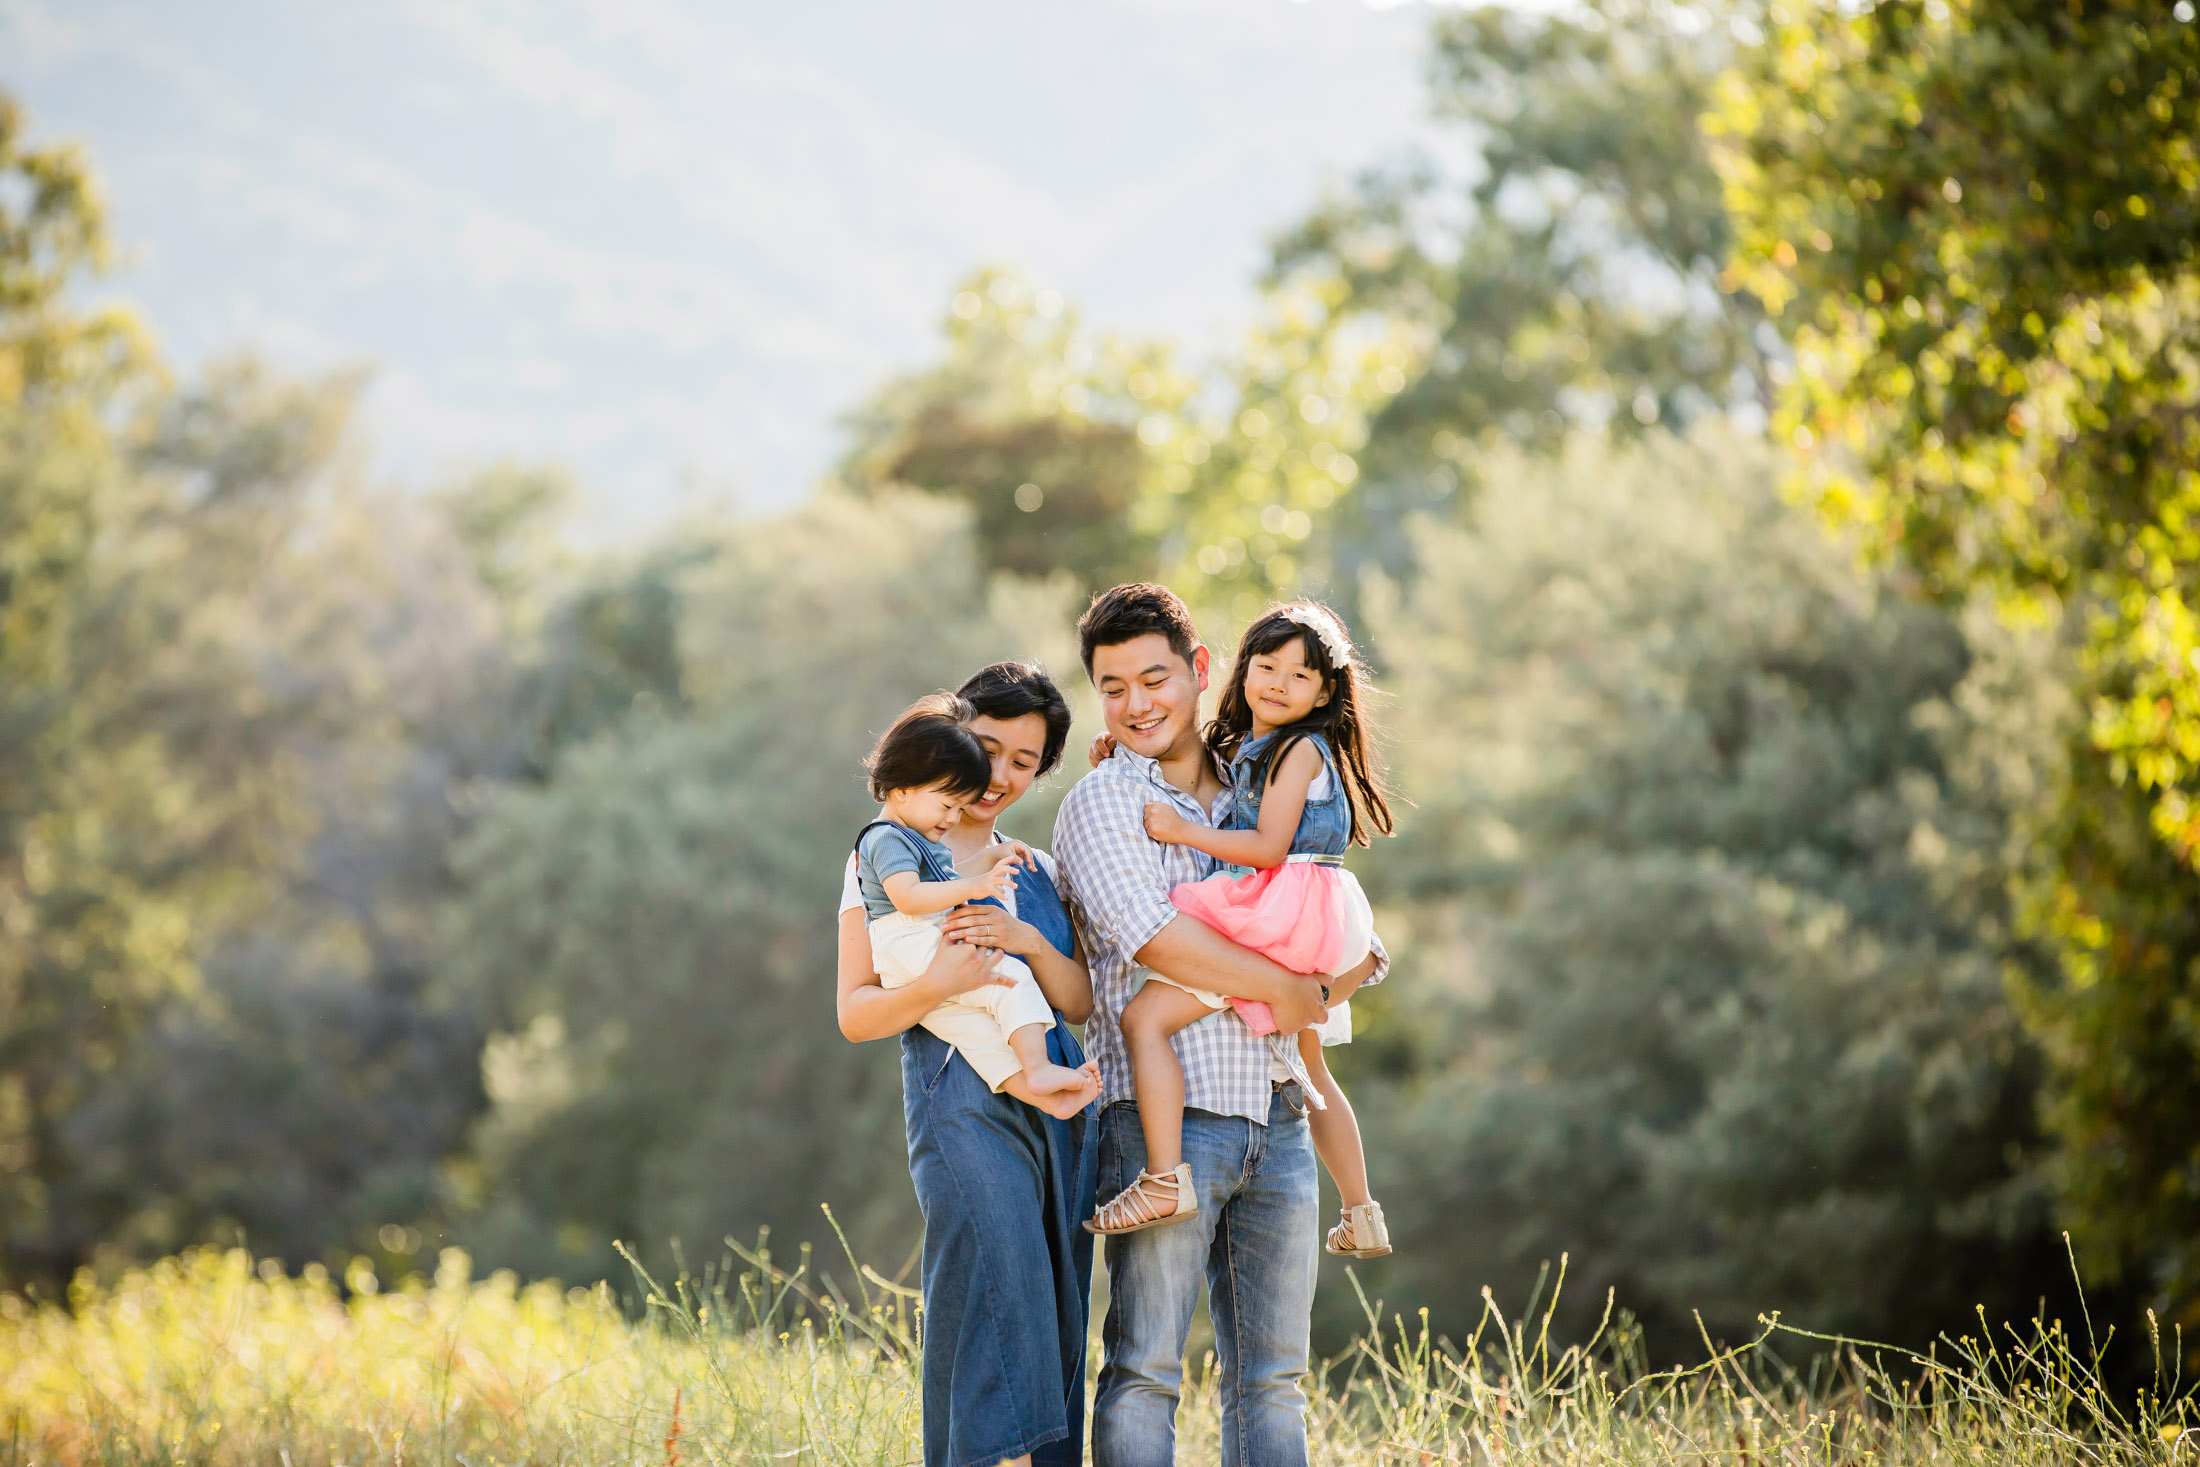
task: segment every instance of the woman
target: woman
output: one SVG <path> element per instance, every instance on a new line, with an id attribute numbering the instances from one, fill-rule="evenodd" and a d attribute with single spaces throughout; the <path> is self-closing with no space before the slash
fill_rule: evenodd
<path id="1" fill-rule="evenodd" d="M 1061 1020 L 1082 1024 L 1091 1015 L 1091 987 L 1049 859 L 1041 852 L 1039 868 L 1020 871 L 1012 907 L 970 906 L 949 915 L 938 957 L 919 981 L 889 992 L 876 979 L 859 896 L 846 889 L 839 918 L 838 1015 L 843 1034 L 857 1042 L 900 1034 L 910 1169 L 926 1224 L 923 1261 L 923 1431 L 926 1467 L 1074 1464 L 1082 1462 L 1087 1305 L 1092 1239 L 1079 1225 L 1092 1209 L 1097 1156 L 1086 1114 L 1055 1120 L 1015 1094 L 1019 1081 L 994 1094 L 950 1046 L 916 1024 L 941 1000 L 991 981 L 992 950 L 1014 954 L 1028 963 L 1059 1019 L 1048 1036 L 1052 1060 L 1074 1069 L 1086 1064 L 1079 1043 Z M 1000 840 L 995 823 L 1060 758 L 1071 718 L 1062 694 L 1035 664 L 1001 663 L 982 670 L 957 691 L 977 710 L 969 726 L 991 756 L 994 781 L 945 841 L 960 862 Z"/>

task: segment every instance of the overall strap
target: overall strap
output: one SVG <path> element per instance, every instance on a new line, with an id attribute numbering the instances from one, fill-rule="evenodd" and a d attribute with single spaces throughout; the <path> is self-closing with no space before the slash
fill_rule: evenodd
<path id="1" fill-rule="evenodd" d="M 890 820 L 879 819 L 868 823 L 857 835 L 854 847 L 860 851 L 861 844 L 871 831 L 882 827 L 893 831 L 907 844 L 918 859 L 920 867 L 927 873 L 927 879 L 937 881 L 950 881 L 957 878 L 952 870 L 942 874 L 931 851 L 914 833 Z"/>
<path id="2" fill-rule="evenodd" d="M 1039 930 L 1055 948 L 1066 957 L 1072 955 L 1075 945 L 1073 932 L 1066 905 L 1056 885 L 1042 865 L 1035 863 L 1018 871 L 1015 880 L 1018 902 L 1018 916 Z"/>

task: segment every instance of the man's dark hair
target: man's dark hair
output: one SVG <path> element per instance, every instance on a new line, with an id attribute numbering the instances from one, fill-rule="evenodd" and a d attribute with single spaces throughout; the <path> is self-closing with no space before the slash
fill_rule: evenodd
<path id="1" fill-rule="evenodd" d="M 879 740 L 865 764 L 872 799 L 883 801 L 891 791 L 943 784 L 949 794 L 972 798 L 982 796 L 991 784 L 991 762 L 981 743 L 964 725 L 973 712 L 970 704 L 958 695 L 942 692 L 925 696 L 900 714 Z"/>
<path id="2" fill-rule="evenodd" d="M 1119 645 L 1145 635 L 1158 634 L 1166 638 L 1171 648 L 1189 664 L 1199 643 L 1198 632 L 1187 607 L 1177 595 L 1164 586 L 1152 583 L 1130 583 L 1114 587 L 1095 596 L 1078 623 L 1081 658 L 1089 679 L 1092 673 L 1094 654 L 1097 648 Z"/>
<path id="3" fill-rule="evenodd" d="M 1060 759 L 1071 725 L 1071 711 L 1063 695 L 1037 662 L 1002 661 L 979 670 L 957 692 L 971 707 L 975 715 L 1006 721 L 1037 713 L 1043 717 L 1046 730 L 1038 774 L 1050 773 Z"/>

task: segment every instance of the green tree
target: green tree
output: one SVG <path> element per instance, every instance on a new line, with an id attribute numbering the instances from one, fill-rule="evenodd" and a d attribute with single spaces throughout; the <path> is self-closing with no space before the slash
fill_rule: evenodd
<path id="1" fill-rule="evenodd" d="M 265 847 L 273 869 L 250 905 L 186 910 L 193 978 L 149 1003 L 137 1031 L 64 1118 L 70 1173 L 49 1195 L 78 1256 L 139 1257 L 244 1235 L 258 1251 L 294 1262 L 344 1259 L 433 1230 L 446 1210 L 438 1175 L 480 1107 L 481 1017 L 463 1002 L 446 1002 L 429 980 L 431 924 L 448 885 L 446 853 L 475 784 L 512 775 L 520 744 L 511 711 L 518 686 L 502 602 L 479 578 L 470 542 L 437 504 L 360 485 L 348 426 L 360 379 L 352 372 L 301 382 L 234 359 L 159 402 L 133 471 L 182 506 L 181 565 L 162 562 L 140 590 L 202 649 L 178 670 L 199 733 L 210 746 L 238 737 L 286 776 L 281 828 Z M 148 698 L 161 687 L 158 663 L 126 669 Z"/>
<path id="2" fill-rule="evenodd" d="M 1001 656 L 1048 652 L 1061 662 L 1062 598 L 988 584 L 971 507 L 908 492 L 861 498 L 832 494 L 786 516 L 725 526 L 679 574 L 677 623 L 688 712 L 663 708 L 561 753 L 546 784 L 507 791 L 458 853 L 463 884 L 443 951 L 446 982 L 489 1003 L 500 1024 L 484 1061 L 491 1102 L 466 1179 L 474 1209 L 465 1234 L 485 1257 L 572 1279 L 615 1275 L 614 1238 L 656 1251 L 675 1237 L 700 1250 L 769 1223 L 781 1238 L 825 1238 L 817 1203 L 835 1203 L 865 1259 L 899 1263 L 918 1227 L 903 1172 L 897 1051 L 846 1044 L 832 1019 L 833 901 L 854 836 L 870 813 L 859 765 L 873 737 L 905 702 Z"/>
<path id="3" fill-rule="evenodd" d="M 967 502 L 973 508 L 977 547 L 987 568 L 1040 579 L 1065 572 L 1085 591 L 1153 574 L 1157 527 L 1143 500 L 1158 469 L 1149 450 L 1168 429 L 1167 414 L 1188 389 L 1164 350 L 1150 344 L 1094 339 L 1057 293 L 1035 290 L 1010 273 L 989 269 L 974 274 L 951 298 L 943 360 L 925 371 L 891 382 L 849 419 L 855 440 L 838 474 L 842 485 L 868 493 L 917 489 Z"/>
<path id="4" fill-rule="evenodd" d="M 230 574 L 259 541 L 260 515 L 219 471 L 179 484 L 147 470 L 137 451 L 161 438 L 146 404 L 158 392 L 148 355 L 126 315 L 75 308 L 70 290 L 105 258 L 104 226 L 90 169 L 73 149 L 27 147 L 20 113 L 0 98 L 0 1273 L 12 1280 L 55 1278 L 85 1257 L 101 1225 L 68 1121 L 124 1059 L 157 1004 L 196 985 L 207 914 L 247 909 L 266 893 L 291 789 L 271 746 L 277 712 L 266 700 L 238 699 L 250 670 L 221 650 Z"/>
<path id="5" fill-rule="evenodd" d="M 1469 1326 L 1484 1281 L 1517 1310 L 1542 1264 L 1570 1252 L 1568 1325 L 1587 1328 L 1613 1288 L 1665 1360 L 1700 1348 L 1692 1311 L 1729 1341 L 1753 1335 L 1760 1310 L 1808 1327 L 1921 1343 L 1985 1305 L 1991 1318 L 2023 1318 L 2064 1274 L 2050 1225 L 2034 1101 L 2039 1064 L 2002 989 L 2005 965 L 2039 972 L 2043 956 L 2015 937 L 2003 877 L 2019 809 L 2050 771 L 2060 707 L 2038 643 L 2013 643 L 1983 617 L 1971 628 L 1855 571 L 1852 552 L 1778 497 L 1779 458 L 1759 445 L 1703 436 L 1497 459 L 1463 528 L 1423 527 L 1421 575 L 1372 622 L 1396 704 L 1399 782 L 1416 802 L 1400 839 L 1371 852 L 1370 891 L 1400 918 L 1401 977 L 1372 996 L 1369 1034 L 1345 1054 L 1400 1248 L 1383 1292 L 1432 1304 L 1446 1328 Z"/>
<path id="6" fill-rule="evenodd" d="M 1256 431 L 1224 438 L 1198 493 L 1199 569 L 1255 588 L 1289 586 L 1302 570 L 1349 602 L 1360 565 L 1408 570 L 1415 514 L 1445 511 L 1492 443 L 1551 449 L 1584 428 L 1624 439 L 1726 412 L 1760 413 L 1759 307 L 1725 272 L 1731 232 L 1699 119 L 1735 46 L 1724 10 L 1646 0 L 1600 0 L 1555 15 L 1487 5 L 1436 20 L 1428 68 L 1431 109 L 1469 162 L 1373 170 L 1277 239 L 1268 281 L 1279 329 L 1250 347 L 1239 395 Z M 1266 556 L 1237 553 L 1299 510 L 1311 514 L 1315 534 L 1269 572 Z M 1294 428 L 1314 441 L 1262 448 L 1277 427 Z M 1323 484 L 1341 451 L 1344 473 Z"/>
<path id="7" fill-rule="evenodd" d="M 1777 431 L 1813 455 L 1804 485 L 1834 519 L 1857 526 L 1866 544 L 1915 566 L 1929 589 L 1953 596 L 1988 587 L 2024 617 L 2068 615 L 2085 645 L 2080 685 L 2089 720 L 2028 888 L 2035 919 L 2062 941 L 2067 977 L 2030 995 L 2057 1072 L 2055 1116 L 2077 1237 L 2101 1272 L 2142 1283 L 2189 1330 L 2200 1324 L 2200 994 L 2200 803 L 2199 440 L 2192 408 L 2200 396 L 2200 38 L 2187 7 L 2123 0 L 1839 7 L 1785 0 L 1769 9 L 1770 41 L 1726 91 L 1722 164 L 1741 225 L 1736 270 L 1777 312 L 1795 352 Z"/>

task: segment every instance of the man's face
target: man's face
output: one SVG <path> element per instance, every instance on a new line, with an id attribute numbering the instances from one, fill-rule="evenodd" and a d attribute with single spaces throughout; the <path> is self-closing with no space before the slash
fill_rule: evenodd
<path id="1" fill-rule="evenodd" d="M 1143 756 L 1157 759 L 1182 750 L 1186 740 L 1196 742 L 1200 695 L 1208 687 L 1209 665 L 1207 648 L 1197 646 L 1189 663 L 1173 649 L 1165 636 L 1155 633 L 1093 650 L 1092 677 L 1101 697 L 1106 728 L 1119 744 Z"/>

